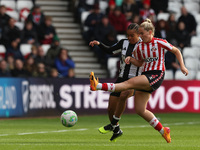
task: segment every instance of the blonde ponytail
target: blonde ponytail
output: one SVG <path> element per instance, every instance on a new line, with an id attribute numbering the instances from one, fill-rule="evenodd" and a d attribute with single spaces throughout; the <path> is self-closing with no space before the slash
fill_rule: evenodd
<path id="1" fill-rule="evenodd" d="M 152 30 L 152 35 L 154 36 L 155 29 L 154 25 L 153 25 L 151 20 L 147 18 L 148 19 L 145 19 L 143 23 L 140 24 L 140 27 L 142 27 L 147 31 Z"/>

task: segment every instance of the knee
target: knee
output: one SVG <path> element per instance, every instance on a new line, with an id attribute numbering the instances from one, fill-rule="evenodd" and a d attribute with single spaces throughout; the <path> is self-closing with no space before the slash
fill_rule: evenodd
<path id="1" fill-rule="evenodd" d="M 130 96 L 130 92 L 126 91 L 122 91 L 124 92 L 121 92 L 120 99 L 120 101 L 126 101 Z"/>
<path id="2" fill-rule="evenodd" d="M 135 111 L 139 116 L 143 116 L 143 113 L 144 115 L 145 110 L 138 107 L 135 107 Z"/>

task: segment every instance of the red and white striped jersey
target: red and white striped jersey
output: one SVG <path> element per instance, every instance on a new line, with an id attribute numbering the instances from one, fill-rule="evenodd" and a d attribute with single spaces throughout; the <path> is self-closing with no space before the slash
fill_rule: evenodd
<path id="1" fill-rule="evenodd" d="M 154 70 L 160 70 L 165 71 L 165 56 L 164 58 L 165 53 L 164 50 L 168 50 L 168 51 L 172 50 L 173 46 L 165 40 L 159 38 L 155 38 L 153 37 L 151 41 L 149 43 L 145 43 L 143 42 L 139 43 L 136 50 L 134 54 L 135 58 L 139 60 L 144 60 L 145 62 L 143 72 Z"/>

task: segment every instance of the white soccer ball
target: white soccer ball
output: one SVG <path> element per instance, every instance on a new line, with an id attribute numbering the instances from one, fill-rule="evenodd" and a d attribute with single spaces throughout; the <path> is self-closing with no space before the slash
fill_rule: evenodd
<path id="1" fill-rule="evenodd" d="M 60 119 L 61 119 L 62 124 L 67 127 L 71 127 L 75 125 L 78 120 L 77 114 L 73 111 L 71 110 L 67 110 L 63 112 Z"/>

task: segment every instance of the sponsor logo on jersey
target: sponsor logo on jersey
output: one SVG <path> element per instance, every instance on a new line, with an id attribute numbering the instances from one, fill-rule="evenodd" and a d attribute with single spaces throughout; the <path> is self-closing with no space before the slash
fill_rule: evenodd
<path id="1" fill-rule="evenodd" d="M 158 59 L 158 57 L 155 57 L 151 58 L 147 58 L 146 57 L 145 62 L 151 62 L 159 60 Z"/>
<path id="2" fill-rule="evenodd" d="M 157 48 L 153 46 L 151 49 L 152 52 L 156 52 L 157 50 Z"/>

